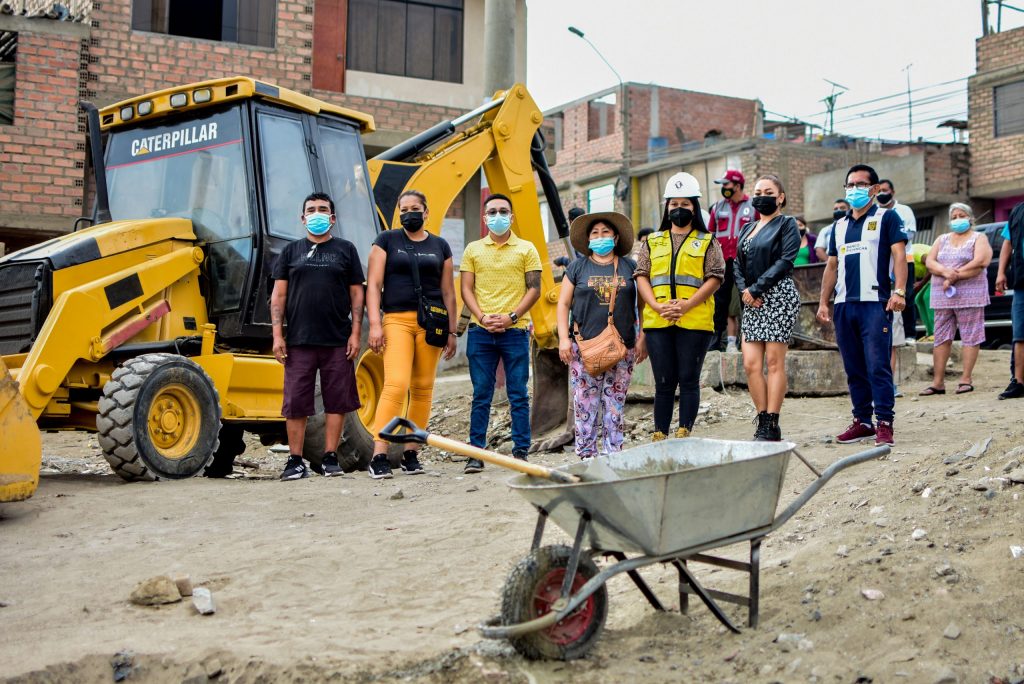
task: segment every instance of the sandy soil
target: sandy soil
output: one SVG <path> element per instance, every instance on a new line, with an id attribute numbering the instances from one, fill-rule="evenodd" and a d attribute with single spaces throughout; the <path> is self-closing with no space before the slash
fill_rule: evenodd
<path id="1" fill-rule="evenodd" d="M 763 546 L 760 627 L 729 635 L 699 602 L 681 616 L 670 567 L 642 571 L 672 612 L 655 613 L 624 577 L 611 581 L 608 626 L 589 657 L 569 663 L 526 662 L 505 644 L 481 640 L 473 626 L 496 612 L 509 568 L 528 551 L 534 520 L 531 509 L 503 484 L 508 474 L 491 467 L 479 476 L 463 476 L 461 464 L 438 453 L 427 454 L 428 475 L 376 482 L 362 474 L 281 484 L 275 479 L 284 460 L 254 443 L 243 458 L 251 462 L 241 479 L 126 484 L 108 472 L 92 435 L 46 434 L 44 476 L 33 500 L 0 506 L 0 675 L 12 681 L 111 682 L 115 660 L 129 681 L 267 681 L 570 682 L 654 681 L 787 682 L 1024 682 L 1024 558 L 1013 559 L 1010 546 L 1024 546 L 1024 485 L 1012 485 L 1003 470 L 1024 441 L 1024 403 L 995 400 L 1007 379 L 1007 353 L 983 352 L 972 395 L 897 400 L 897 445 L 889 458 L 844 471 Z M 847 398 L 788 399 L 782 421 L 785 434 L 819 467 L 867 447 L 824 443 L 849 420 Z M 155 575 L 181 572 L 214 591 L 216 615 L 200 617 L 187 602 L 155 608 L 134 606 L 127 600 L 136 583 Z M 749 439 L 753 412 L 744 394 L 705 391 L 700 435 Z M 463 439 L 468 416 L 467 383 L 456 378 L 442 384 L 433 429 Z M 734 572 L 695 566 L 707 587 L 742 592 L 746 580 Z M 813 477 L 797 459 L 792 459 L 781 503 L 790 501 Z M 628 406 L 637 442 L 649 431 L 649 403 Z M 943 463 L 991 437 L 984 454 Z M 536 456 L 550 466 L 570 462 L 571 453 Z M 736 622 L 746 622 L 742 608 L 725 607 Z M 565 535 L 550 530 L 545 542 L 567 541 Z M 927 385 L 924 379 L 905 388 L 912 395 Z M 883 599 L 867 600 L 862 591 L 882 591 Z M 726 554 L 741 558 L 746 548 L 733 546 Z"/>

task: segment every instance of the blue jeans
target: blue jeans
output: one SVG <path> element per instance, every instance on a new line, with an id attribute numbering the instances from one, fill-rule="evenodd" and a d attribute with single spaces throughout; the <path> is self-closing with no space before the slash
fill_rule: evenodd
<path id="1" fill-rule="evenodd" d="M 482 448 L 486 446 L 487 431 L 499 360 L 503 363 L 506 380 L 506 390 L 510 406 L 512 439 L 514 453 L 526 455 L 531 443 L 531 432 L 527 386 L 529 375 L 530 353 L 529 331 L 518 329 L 509 329 L 501 333 L 491 333 L 478 325 L 468 329 L 467 354 L 473 388 L 473 394 L 469 440 L 471 445 Z"/>
<path id="2" fill-rule="evenodd" d="M 1016 343 L 1024 342 L 1024 288 L 1014 291 L 1011 309 L 1012 341 Z"/>
<path id="3" fill-rule="evenodd" d="M 835 305 L 834 321 L 837 341 L 847 376 L 854 417 L 863 423 L 871 424 L 873 412 L 879 421 L 892 422 L 894 417 L 894 406 L 893 377 L 890 363 L 892 330 L 892 313 L 885 311 L 885 302 L 849 302 Z"/>

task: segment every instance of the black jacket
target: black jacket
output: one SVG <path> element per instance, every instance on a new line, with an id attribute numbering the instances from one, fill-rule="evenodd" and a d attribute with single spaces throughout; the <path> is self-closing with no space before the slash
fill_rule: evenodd
<path id="1" fill-rule="evenodd" d="M 734 268 L 736 286 L 740 292 L 749 289 L 752 296 L 759 298 L 792 272 L 799 249 L 801 240 L 796 220 L 792 216 L 780 215 L 764 226 L 752 240 L 749 251 L 744 250 L 744 243 L 757 226 L 757 220 L 747 224 L 740 233 Z"/>

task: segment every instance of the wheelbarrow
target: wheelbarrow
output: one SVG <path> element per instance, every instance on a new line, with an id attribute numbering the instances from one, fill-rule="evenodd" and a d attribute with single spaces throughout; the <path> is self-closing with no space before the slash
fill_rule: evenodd
<path id="1" fill-rule="evenodd" d="M 741 631 L 719 606 L 719 601 L 746 606 L 748 627 L 757 628 L 759 608 L 760 548 L 764 537 L 784 524 L 837 473 L 849 467 L 890 453 L 886 445 L 845 457 L 820 472 L 788 442 L 754 442 L 688 438 L 659 441 L 556 469 L 558 482 L 537 471 L 513 477 L 507 484 L 536 508 L 538 515 L 530 551 L 510 572 L 502 593 L 501 614 L 478 628 L 485 638 L 507 639 L 526 658 L 570 660 L 584 656 L 598 639 L 608 613 L 607 581 L 624 572 L 654 609 L 664 611 L 665 607 L 637 571 L 657 563 L 671 564 L 678 573 L 680 610 L 687 613 L 689 596 L 696 595 L 722 624 L 735 633 Z M 691 573 L 690 563 L 703 563 L 749 574 L 749 587 L 746 596 L 704 588 Z M 422 431 L 403 419 L 395 419 L 380 435 L 390 441 L 420 442 L 479 458 L 482 450 Z M 777 516 L 776 511 L 791 453 L 796 455 L 818 477 Z M 708 555 L 709 550 L 749 541 L 749 562 Z M 548 519 L 574 538 L 572 546 L 541 544 Z M 499 454 L 485 452 L 494 463 L 514 460 Z M 594 559 L 604 557 L 616 562 L 600 570 Z M 546 468 L 520 462 L 512 467 Z"/>

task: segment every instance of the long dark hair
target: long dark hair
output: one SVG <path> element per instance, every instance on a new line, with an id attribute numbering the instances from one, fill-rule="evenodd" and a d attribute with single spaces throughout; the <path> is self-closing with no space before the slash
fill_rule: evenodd
<path id="1" fill-rule="evenodd" d="M 690 197 L 689 200 L 693 206 L 693 218 L 691 222 L 690 227 L 701 232 L 708 232 L 707 228 L 702 215 L 698 197 Z M 668 207 L 669 201 L 674 198 L 670 198 L 665 200 L 663 215 L 659 231 L 669 231 L 673 225 L 669 218 L 669 211 Z"/>

